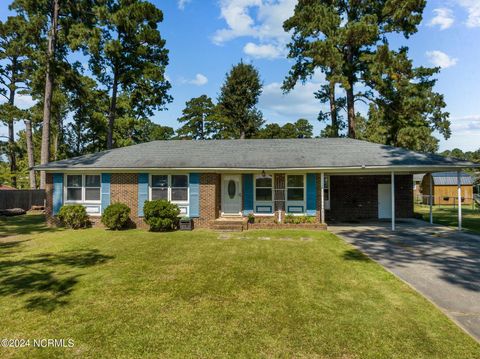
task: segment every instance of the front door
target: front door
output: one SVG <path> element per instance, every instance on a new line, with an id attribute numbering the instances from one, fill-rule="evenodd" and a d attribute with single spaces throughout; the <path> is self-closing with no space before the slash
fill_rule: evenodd
<path id="1" fill-rule="evenodd" d="M 241 180 L 241 175 L 223 175 L 222 180 L 222 213 L 229 215 L 240 215 L 242 208 Z"/>
<path id="2" fill-rule="evenodd" d="M 392 218 L 391 184 L 378 184 L 378 219 L 388 219 Z"/>

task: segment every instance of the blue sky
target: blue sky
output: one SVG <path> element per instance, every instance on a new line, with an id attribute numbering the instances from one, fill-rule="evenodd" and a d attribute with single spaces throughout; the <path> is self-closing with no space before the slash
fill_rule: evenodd
<path id="1" fill-rule="evenodd" d="M 259 69 L 264 86 L 259 105 L 267 122 L 283 123 L 301 118 L 308 118 L 314 126 L 316 136 L 323 126 L 316 120 L 321 105 L 313 98 L 313 93 L 321 85 L 322 77 L 319 73 L 303 86 L 299 86 L 288 95 L 283 95 L 280 86 L 291 65 L 291 61 L 285 58 L 285 46 L 289 38 L 280 25 L 292 14 L 296 0 L 153 0 L 164 13 L 165 19 L 159 28 L 170 52 L 170 64 L 167 69 L 167 74 L 172 84 L 171 94 L 175 100 L 168 106 L 168 110 L 157 113 L 153 120 L 158 123 L 176 128 L 178 119 L 187 99 L 205 94 L 215 98 L 228 70 L 241 59 L 254 65 Z M 438 78 L 436 90 L 444 94 L 452 125 L 452 137 L 447 141 L 441 139 L 440 150 L 458 147 L 465 151 L 480 149 L 480 93 L 479 88 L 480 40 L 480 0 L 429 0 L 419 32 L 407 40 L 392 39 L 392 45 L 408 45 L 415 65 L 441 66 L 442 70 Z M 8 0 L 0 3 L 0 18 L 4 19 L 8 14 Z M 30 98 L 20 98 L 18 104 L 22 106 L 29 106 Z M 0 127 L 0 135 L 6 134 L 6 127 Z"/>

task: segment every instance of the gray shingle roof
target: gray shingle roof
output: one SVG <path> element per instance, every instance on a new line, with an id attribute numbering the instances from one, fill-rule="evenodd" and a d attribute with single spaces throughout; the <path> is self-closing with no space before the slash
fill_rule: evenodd
<path id="1" fill-rule="evenodd" d="M 433 180 L 434 185 L 457 185 L 457 172 L 440 172 L 438 173 L 434 173 L 432 174 Z M 473 183 L 473 179 L 469 174 L 462 172 L 460 178 L 462 186 L 463 185 L 472 185 Z"/>
<path id="2" fill-rule="evenodd" d="M 37 166 L 36 169 L 100 169 L 104 168 L 115 169 L 167 168 L 186 169 L 211 169 L 215 168 L 236 169 L 283 169 L 306 168 L 356 168 L 363 167 L 444 166 L 459 166 L 470 167 L 471 163 L 431 154 L 418 153 L 399 148 L 346 138 L 321 138 L 319 139 L 260 139 L 238 140 L 215 140 L 195 141 L 185 140 L 155 141 L 49 163 L 44 166 Z"/>

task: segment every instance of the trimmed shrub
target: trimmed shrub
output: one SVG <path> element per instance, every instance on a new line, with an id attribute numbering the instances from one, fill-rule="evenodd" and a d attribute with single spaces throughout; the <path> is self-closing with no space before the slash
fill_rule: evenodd
<path id="1" fill-rule="evenodd" d="M 289 214 L 285 216 L 285 223 L 288 224 L 298 224 L 311 223 L 315 223 L 316 219 L 315 217 L 311 216 L 296 216 Z"/>
<path id="2" fill-rule="evenodd" d="M 89 223 L 88 215 L 84 206 L 80 205 L 66 205 L 62 206 L 58 214 L 58 217 L 64 226 L 74 229 L 84 228 L 88 227 Z"/>
<path id="3" fill-rule="evenodd" d="M 129 216 L 131 211 L 129 207 L 125 204 L 121 203 L 114 203 L 105 208 L 101 218 L 101 222 L 108 228 L 112 230 L 119 230 L 127 227 L 129 223 Z"/>
<path id="4" fill-rule="evenodd" d="M 171 203 L 165 200 L 146 201 L 143 208 L 144 212 L 144 219 L 146 223 L 150 226 L 150 231 L 167 231 L 175 229 L 178 227 L 180 210 L 177 205 Z"/>

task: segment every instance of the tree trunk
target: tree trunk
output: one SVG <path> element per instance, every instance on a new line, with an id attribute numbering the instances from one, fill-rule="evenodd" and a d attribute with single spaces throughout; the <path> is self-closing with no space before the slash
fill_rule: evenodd
<path id="1" fill-rule="evenodd" d="M 112 91 L 112 97 L 109 110 L 109 117 L 107 137 L 107 149 L 112 149 L 113 147 L 113 136 L 114 124 L 116 117 L 116 105 L 117 101 L 118 81 L 118 76 L 116 71 L 115 70 L 114 75 Z"/>
<path id="2" fill-rule="evenodd" d="M 44 97 L 44 105 L 41 150 L 41 159 L 40 163 L 43 165 L 48 163 L 50 159 L 50 133 L 51 111 L 51 105 L 53 93 L 54 78 L 53 73 L 53 64 L 55 57 L 55 45 L 57 33 L 57 28 L 59 9 L 59 0 L 53 0 L 52 5 L 51 26 L 48 37 L 47 59 L 46 70 L 45 92 Z M 46 180 L 46 176 L 45 171 L 41 171 L 40 178 L 40 188 L 45 190 Z"/>
<path id="3" fill-rule="evenodd" d="M 355 114 L 354 99 L 354 95 L 353 84 L 352 84 L 349 89 L 346 90 L 347 103 L 348 125 L 348 137 L 352 138 L 356 138 L 355 127 Z"/>
<path id="4" fill-rule="evenodd" d="M 334 82 L 330 82 L 329 87 L 329 95 L 330 109 L 331 121 L 332 133 L 333 137 L 339 137 L 339 132 L 338 119 L 336 102 L 335 91 L 335 84 Z"/>
<path id="5" fill-rule="evenodd" d="M 8 153 L 10 165 L 10 172 L 12 184 L 13 187 L 17 187 L 17 179 L 16 174 L 17 168 L 16 164 L 15 141 L 15 137 L 14 124 L 15 118 L 12 117 L 8 123 Z M 16 87 L 16 71 L 17 63 L 15 59 L 12 62 L 11 81 L 9 87 L 9 105 L 14 106 Z"/>
<path id="6" fill-rule="evenodd" d="M 30 188 L 35 190 L 36 186 L 36 181 L 35 172 L 33 168 L 34 164 L 33 142 L 32 129 L 31 121 L 29 120 L 25 120 L 25 125 L 26 133 L 25 131 L 26 136 L 27 156 L 28 159 L 29 175 Z"/>

